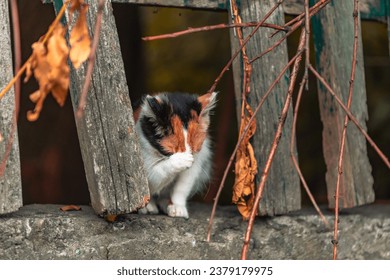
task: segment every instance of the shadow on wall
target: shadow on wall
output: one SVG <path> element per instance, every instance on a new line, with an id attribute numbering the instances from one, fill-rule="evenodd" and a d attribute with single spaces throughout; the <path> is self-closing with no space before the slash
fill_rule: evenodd
<path id="1" fill-rule="evenodd" d="M 229 30 L 222 30 L 199 33 L 172 39 L 149 42 L 140 41 L 142 36 L 173 32 L 191 27 L 208 25 L 227 22 L 227 14 L 222 12 L 198 11 L 168 8 L 138 7 L 127 4 L 113 4 L 130 93 L 133 102 L 139 99 L 142 94 L 165 91 L 182 91 L 202 94 L 208 90 L 230 57 Z M 22 87 L 22 94 L 19 123 L 19 136 L 21 156 L 24 204 L 39 203 L 89 204 L 89 195 L 77 137 L 72 108 L 69 97 L 64 108 L 59 108 L 51 97 L 47 99 L 40 118 L 37 122 L 29 123 L 26 119 L 26 112 L 34 107 L 27 96 L 38 87 L 33 80 Z M 363 36 L 370 121 L 368 123 L 369 133 L 386 154 L 390 155 L 390 130 L 386 129 L 390 116 L 390 100 L 388 95 L 390 70 L 386 26 L 378 23 L 363 22 Z M 300 164 L 307 181 L 319 203 L 326 203 L 325 168 L 322 154 L 321 125 L 319 116 L 317 96 L 315 92 L 316 84 L 312 82 L 310 94 L 306 94 L 300 109 L 297 137 Z M 232 74 L 230 70 L 221 81 L 217 89 L 220 93 L 218 106 L 212 121 L 214 125 L 211 132 L 215 143 L 215 176 L 210 185 L 210 189 L 217 187 L 229 157 L 237 139 L 237 125 L 234 101 Z M 38 1 L 19 1 L 24 62 L 31 53 L 31 44 L 44 34 L 54 18 L 54 11 L 52 5 L 43 5 Z M 373 170 L 377 200 L 390 199 L 390 179 L 389 172 L 378 157 L 368 148 Z M 231 171 L 222 198 L 222 203 L 230 204 L 233 175 Z M 213 191 L 200 195 L 197 199 L 209 201 L 214 197 Z M 296 40 L 292 37 L 288 43 L 293 46 Z M 304 198 L 303 203 L 309 203 L 303 191 Z"/>

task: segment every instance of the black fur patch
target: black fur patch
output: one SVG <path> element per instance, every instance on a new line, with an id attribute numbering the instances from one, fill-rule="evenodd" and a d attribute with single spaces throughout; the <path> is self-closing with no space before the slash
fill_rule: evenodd
<path id="1" fill-rule="evenodd" d="M 165 102 L 160 103 L 157 99 L 153 97 L 149 98 L 146 99 L 155 116 L 156 116 L 156 120 L 159 126 L 163 128 L 164 130 L 168 129 L 171 125 L 170 119 L 172 115 L 172 109 L 170 105 Z"/>
<path id="2" fill-rule="evenodd" d="M 152 146 L 156 149 L 163 155 L 168 156 L 173 155 L 170 153 L 166 152 L 160 144 L 160 140 L 162 139 L 162 136 L 157 133 L 156 134 L 157 125 L 158 125 L 152 118 L 148 117 L 143 117 L 139 120 L 140 122 L 141 128 L 145 137 Z"/>
<path id="3" fill-rule="evenodd" d="M 159 144 L 162 138 L 171 134 L 172 132 L 171 119 L 173 115 L 177 115 L 183 123 L 183 127 L 187 128 L 190 120 L 192 116 L 191 111 L 194 110 L 199 115 L 202 108 L 197 95 L 177 93 L 166 94 L 168 101 L 165 99 L 158 100 L 154 97 L 148 97 L 142 102 L 147 102 L 152 111 L 155 116 L 155 118 L 143 116 L 139 121 L 144 135 L 151 145 L 163 155 L 168 156 L 173 155 L 163 149 L 163 147 Z"/>
<path id="4" fill-rule="evenodd" d="M 187 94 L 179 93 L 173 93 L 167 95 L 169 101 L 172 106 L 173 112 L 173 114 L 175 114 L 179 116 L 183 123 L 183 125 L 186 129 L 188 127 L 188 123 L 190 120 L 192 116 L 191 114 L 191 110 L 193 110 L 199 115 L 201 111 L 202 107 L 200 103 L 197 98 L 199 97 L 196 95 Z"/>

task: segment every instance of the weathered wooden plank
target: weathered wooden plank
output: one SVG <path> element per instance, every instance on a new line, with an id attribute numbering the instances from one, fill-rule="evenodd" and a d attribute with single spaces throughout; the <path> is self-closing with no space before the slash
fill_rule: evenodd
<path id="1" fill-rule="evenodd" d="M 168 0 L 170 1 L 164 0 L 114 0 L 111 2 L 122 3 L 128 3 L 144 5 L 158 6 L 173 7 L 188 8 L 192 8 L 211 9 L 226 10 L 228 5 L 229 1 L 223 0 Z"/>
<path id="2" fill-rule="evenodd" d="M 76 122 L 84 165 L 93 208 L 98 213 L 129 213 L 144 205 L 144 201 L 149 195 L 147 182 L 139 149 L 138 141 L 134 128 L 134 123 L 128 89 L 126 82 L 124 67 L 121 55 L 118 36 L 110 2 L 106 2 L 103 14 L 102 28 L 91 85 L 88 95 L 87 105 L 84 116 L 80 119 L 76 118 Z M 73 106 L 77 107 L 80 93 L 84 82 L 85 66 L 80 69 L 71 71 L 71 84 L 70 89 Z M 87 19 L 91 34 L 96 19 L 98 1 L 90 0 Z"/>
<path id="3" fill-rule="evenodd" d="M 317 68 L 327 81 L 346 104 L 347 102 L 352 60 L 354 35 L 353 12 L 353 0 L 335 1 L 321 12 L 313 21 Z M 354 125 L 348 125 L 341 191 L 342 198 L 340 204 L 345 208 L 369 203 L 374 201 L 373 180 L 371 173 L 371 167 L 367 155 L 366 140 Z M 329 206 L 333 208 L 337 173 L 339 146 L 345 115 L 343 111 L 336 103 L 323 86 L 319 85 L 319 96 L 321 117 L 323 124 L 323 143 L 324 155 L 327 167 L 326 179 L 327 185 Z M 357 64 L 351 110 L 362 125 L 366 129 L 367 112 L 362 41 L 360 35 L 358 45 Z"/>
<path id="4" fill-rule="evenodd" d="M 160 0 L 112 0 L 112 2 L 137 4 L 155 6 L 165 6 L 187 8 L 194 8 L 222 10 L 226 10 L 230 8 L 229 0 L 203 0 L 199 1 L 193 0 L 172 0 L 168 1 Z M 375 20 L 379 21 L 386 22 L 386 6 L 384 1 L 380 0 L 359 0 L 359 6 L 360 10 L 362 19 Z M 299 14 L 303 12 L 303 6 L 304 0 L 285 0 L 283 3 L 284 12 L 288 14 L 295 15 Z M 241 1 L 237 1 L 238 3 Z"/>
<path id="5" fill-rule="evenodd" d="M 16 211 L 22 206 L 22 191 L 19 154 L 19 148 L 17 131 L 15 128 L 15 134 L 10 154 L 8 158 L 4 175 L 0 177 L 0 214 Z M 8 1 L 0 1 L 0 89 L 3 89 L 12 78 L 13 76 L 13 69 L 11 45 L 9 12 L 8 5 Z M 1 109 L 0 122 L 0 133 L 3 139 L 0 142 L 0 160 L 2 160 L 7 149 L 8 143 L 8 139 L 12 131 L 13 116 L 15 107 L 14 92 L 13 87 L 3 98 L 0 102 Z"/>
<path id="6" fill-rule="evenodd" d="M 116 3 L 126 3 L 151 6 L 173 7 L 184 8 L 201 9 L 224 10 L 228 10 L 230 6 L 229 5 L 230 0 L 202 0 L 198 1 L 196 0 L 172 0 L 168 1 L 162 0 L 111 0 L 111 2 Z M 383 22 L 386 22 L 386 15 L 388 14 L 386 10 L 386 6 L 384 0 L 360 0 L 359 5 L 361 13 L 361 19 L 376 20 Z M 291 15 L 295 15 L 299 14 L 303 12 L 303 6 L 304 0 L 285 0 L 283 3 L 284 12 Z M 49 3 L 53 2 L 53 0 L 41 0 L 45 3 Z M 241 1 L 237 1 L 238 3 Z"/>
<path id="7" fill-rule="evenodd" d="M 226 10 L 228 6 L 229 0 L 168 0 L 170 1 L 164 0 L 111 0 L 111 2 L 116 3 L 125 3 L 142 5 L 153 6 L 171 7 L 184 8 L 203 9 L 222 10 Z M 53 0 L 42 0 L 43 3 L 49 3 L 53 2 Z"/>
<path id="8" fill-rule="evenodd" d="M 290 147 L 292 116 L 292 110 L 290 110 L 284 128 L 281 140 L 271 168 L 259 209 L 259 215 L 277 215 L 300 209 L 301 198 L 299 178 L 290 158 Z M 269 97 L 256 117 L 257 129 L 252 142 L 259 167 L 256 183 L 258 186 L 265 162 L 268 156 L 275 133 L 281 111 L 287 95 L 289 78 L 288 73 L 282 79 Z M 284 42 L 280 47 L 253 63 L 253 67 L 251 83 L 251 92 L 248 98 L 250 104 L 254 109 L 263 95 L 288 61 L 287 47 Z M 241 0 L 240 14 L 244 22 L 257 21 L 261 20 L 265 15 L 275 4 L 278 0 L 263 1 Z M 260 29 L 247 44 L 247 53 L 249 58 L 253 58 L 276 42 L 282 34 L 269 39 L 269 35 L 274 31 L 265 29 Z M 237 106 L 237 111 L 240 113 L 242 85 L 242 61 L 234 64 L 234 78 Z M 280 7 L 266 22 L 277 24 L 284 24 L 284 11 Z M 237 49 L 237 40 L 232 31 L 231 38 L 233 49 Z M 244 30 L 244 38 L 249 34 L 250 30 Z"/>
<path id="9" fill-rule="evenodd" d="M 383 0 L 359 0 L 359 7 L 361 14 L 361 19 L 376 20 L 386 22 L 386 8 L 385 4 Z M 303 6 L 304 0 L 285 0 L 283 4 L 284 11 L 288 14 L 295 15 L 302 13 L 304 10 Z"/>

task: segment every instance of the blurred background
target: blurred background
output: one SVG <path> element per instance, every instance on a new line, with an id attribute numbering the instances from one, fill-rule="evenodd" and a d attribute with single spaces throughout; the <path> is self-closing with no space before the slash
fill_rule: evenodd
<path id="1" fill-rule="evenodd" d="M 140 37 L 174 32 L 193 27 L 224 23 L 228 22 L 227 13 L 223 12 L 176 9 L 172 8 L 138 7 L 128 4 L 113 4 L 130 94 L 131 102 L 136 102 L 142 94 L 166 91 L 178 91 L 202 94 L 208 90 L 222 69 L 230 58 L 230 42 L 228 29 L 197 33 L 176 38 L 148 42 L 142 41 Z M 71 103 L 68 99 L 64 108 L 60 108 L 50 95 L 47 99 L 39 121 L 31 123 L 26 120 L 26 112 L 34 107 L 27 95 L 37 89 L 36 82 L 31 79 L 22 89 L 19 123 L 19 134 L 24 204 L 38 203 L 89 204 L 89 197 Z M 387 26 L 383 23 L 364 21 L 362 25 L 365 69 L 369 115 L 368 127 L 369 133 L 386 155 L 390 155 L 390 64 L 387 33 Z M 311 78 L 310 92 L 305 93 L 300 109 L 297 130 L 297 141 L 300 164 L 304 175 L 318 203 L 327 204 L 325 177 L 326 168 L 322 154 L 321 126 L 315 80 Z M 214 143 L 214 175 L 209 190 L 197 196 L 197 200 L 211 202 L 223 172 L 237 139 L 237 127 L 232 74 L 229 70 L 218 85 L 219 101 L 212 121 L 213 125 L 211 132 Z M 21 21 L 22 57 L 25 62 L 31 53 L 31 44 L 44 34 L 55 16 L 52 5 L 44 5 L 37 1 L 19 1 L 19 10 Z M 372 149 L 368 147 L 369 156 L 373 169 L 374 185 L 377 202 L 390 201 L 390 175 L 389 171 Z M 233 175 L 231 171 L 221 198 L 221 204 L 230 204 L 233 181 Z M 298 33 L 288 39 L 290 56 L 295 51 L 298 38 Z M 305 193 L 302 191 L 303 205 L 310 205 Z"/>

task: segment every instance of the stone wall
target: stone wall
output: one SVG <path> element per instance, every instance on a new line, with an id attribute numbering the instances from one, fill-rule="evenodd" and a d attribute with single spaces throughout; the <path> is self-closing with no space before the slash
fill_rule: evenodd
<path id="1" fill-rule="evenodd" d="M 205 240 L 211 206 L 201 204 L 190 204 L 190 220 L 170 218 L 164 215 L 148 216 L 133 214 L 122 217 L 116 222 L 110 223 L 95 215 L 90 206 L 82 206 L 82 211 L 74 212 L 62 212 L 59 205 L 32 205 L 24 206 L 17 212 L 0 216 L 0 259 L 239 259 L 243 238 L 247 223 L 242 220 L 234 207 L 220 207 L 215 220 L 212 240 L 209 244 Z M 327 231 L 314 211 L 306 209 L 288 215 L 269 218 L 258 218 L 255 223 L 249 258 L 254 259 L 332 259 L 332 230 Z M 390 259 L 390 205 L 372 205 L 345 211 L 340 218 L 340 234 L 339 259 Z M 332 213 L 328 212 L 327 216 L 332 222 Z"/>

